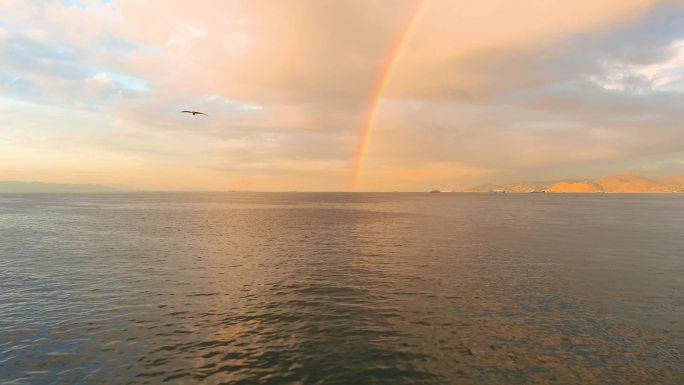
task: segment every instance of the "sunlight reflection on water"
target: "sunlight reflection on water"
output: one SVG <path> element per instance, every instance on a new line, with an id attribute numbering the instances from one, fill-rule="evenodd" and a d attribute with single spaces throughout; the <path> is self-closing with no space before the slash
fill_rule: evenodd
<path id="1" fill-rule="evenodd" d="M 150 194 L 0 195 L 0 377 L 2 384 L 101 383 L 280 383 L 331 384 L 380 383 L 392 384 L 497 383 L 517 384 L 574 383 L 669 384 L 684 383 L 684 215 L 683 195 L 421 194 L 228 193 L 224 194 Z"/>

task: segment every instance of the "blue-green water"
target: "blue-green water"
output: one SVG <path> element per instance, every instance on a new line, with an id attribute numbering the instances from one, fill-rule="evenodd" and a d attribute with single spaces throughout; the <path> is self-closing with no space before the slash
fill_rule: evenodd
<path id="1" fill-rule="evenodd" d="M 161 382 L 191 384 L 684 384 L 684 195 L 538 194 L 366 194 L 298 193 L 0 195 L 0 384 L 155 384 Z"/>

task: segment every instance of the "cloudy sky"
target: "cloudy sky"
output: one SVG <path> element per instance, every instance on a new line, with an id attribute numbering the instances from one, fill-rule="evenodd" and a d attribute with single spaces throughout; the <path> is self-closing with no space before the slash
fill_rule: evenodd
<path id="1" fill-rule="evenodd" d="M 490 182 L 528 181 L 603 176 L 628 169 L 652 177 L 684 174 L 684 1 L 630 0 L 422 0 L 296 0 L 192 1 L 0 0 L 0 180 L 97 183 L 132 189 L 166 190 L 170 189 L 366 191 L 450 189 Z M 179 114 L 184 108 L 205 111 L 210 117 Z M 372 125 L 366 128 L 369 113 L 373 113 Z M 360 140 L 366 145 L 362 154 L 358 151 Z"/>

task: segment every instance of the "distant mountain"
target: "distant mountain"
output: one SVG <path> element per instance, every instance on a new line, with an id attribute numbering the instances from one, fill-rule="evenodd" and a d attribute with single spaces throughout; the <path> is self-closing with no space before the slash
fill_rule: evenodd
<path id="1" fill-rule="evenodd" d="M 582 181 L 578 182 L 558 182 L 542 190 L 549 192 L 567 192 L 594 193 L 603 191 L 602 187 L 596 183 L 592 181 Z"/>
<path id="2" fill-rule="evenodd" d="M 664 179 L 660 181 L 660 185 L 664 187 L 670 191 L 679 192 L 684 192 L 684 174 L 679 176 L 675 176 Z"/>
<path id="3" fill-rule="evenodd" d="M 462 190 L 464 192 L 490 192 L 494 190 L 501 189 L 503 188 L 503 185 L 489 184 L 484 184 L 486 185 L 481 185 Z M 513 186 L 511 185 L 506 185 L 509 186 Z"/>
<path id="4" fill-rule="evenodd" d="M 609 177 L 597 179 L 595 182 L 602 187 L 603 191 L 608 192 L 671 192 L 666 187 L 662 186 L 659 182 L 648 179 L 632 172 L 623 172 Z"/>
<path id="5" fill-rule="evenodd" d="M 524 182 L 526 183 L 508 184 L 487 184 L 474 187 L 463 190 L 461 191 L 466 192 L 491 192 L 497 190 L 497 191 L 516 192 L 534 192 L 545 191 L 547 187 L 553 184 L 555 182 Z"/>
<path id="6" fill-rule="evenodd" d="M 622 172 L 618 174 L 593 180 L 563 180 L 551 182 L 506 184 L 502 185 L 488 184 L 479 186 L 464 190 L 464 192 L 489 192 L 497 190 L 503 190 L 507 192 L 536 192 L 573 193 L 598 193 L 602 192 L 611 193 L 651 193 L 684 192 L 684 175 L 671 177 L 660 180 L 652 180 L 644 177 L 632 172 Z"/>
<path id="7" fill-rule="evenodd" d="M 31 182 L 9 181 L 0 181 L 0 193 L 90 193 L 113 192 L 120 191 L 117 189 L 107 186 L 92 184 L 62 184 L 42 182 Z"/>

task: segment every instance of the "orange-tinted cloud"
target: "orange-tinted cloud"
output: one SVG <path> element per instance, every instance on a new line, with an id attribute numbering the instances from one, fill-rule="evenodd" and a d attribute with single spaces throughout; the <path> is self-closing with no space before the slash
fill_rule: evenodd
<path id="1" fill-rule="evenodd" d="M 83 0 L 80 5 L 0 0 L 0 94 L 13 107 L 0 120 L 0 161 L 15 173 L 0 172 L 0 178 L 42 179 L 55 174 L 64 179 L 152 188 L 238 188 L 244 180 L 257 181 L 255 189 L 346 190 L 357 138 L 379 70 L 413 0 L 349 2 L 309 0 L 287 1 L 204 1 L 200 7 L 190 2 L 114 1 L 112 5 Z M 680 166 L 677 154 L 684 142 L 680 131 L 682 91 L 677 85 L 683 70 L 678 60 L 683 39 L 682 6 L 676 2 L 648 0 L 475 2 L 428 0 L 396 66 L 371 134 L 361 184 L 367 189 L 422 189 L 458 187 L 491 180 L 541 178 L 582 170 L 599 175 L 607 168 L 673 159 L 667 173 Z M 190 117 L 177 111 L 187 108 L 207 111 L 211 118 Z M 47 162 L 25 162 L 34 155 L 43 153 Z"/>

